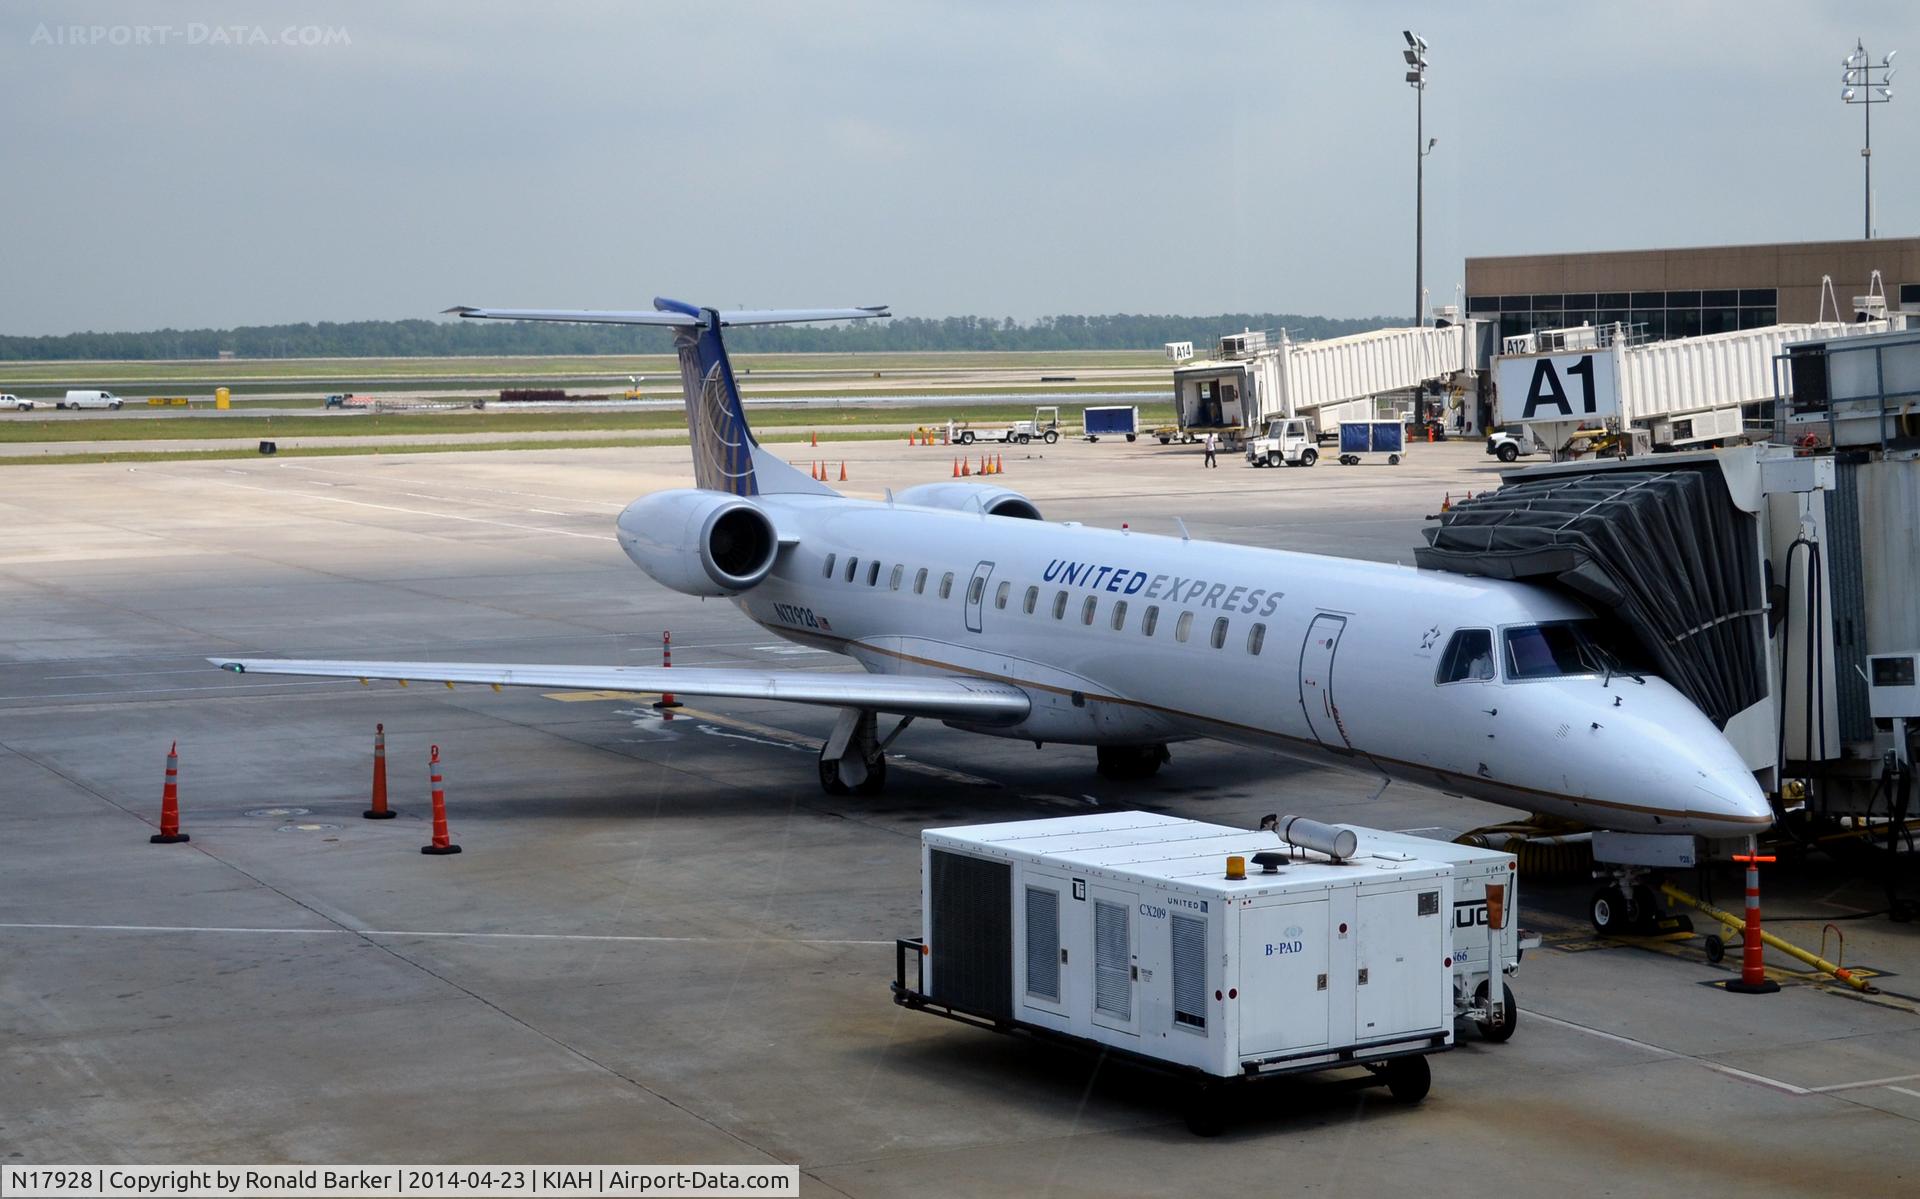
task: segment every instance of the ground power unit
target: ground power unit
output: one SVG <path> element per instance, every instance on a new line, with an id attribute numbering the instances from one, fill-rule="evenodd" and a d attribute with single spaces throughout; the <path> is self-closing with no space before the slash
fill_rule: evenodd
<path id="1" fill-rule="evenodd" d="M 1238 1085 L 1289 1074 L 1361 1066 L 1408 1103 L 1424 1097 L 1431 1077 L 1424 1056 L 1452 1046 L 1454 1017 L 1452 866 L 1444 862 L 1356 849 L 1354 834 L 1306 821 L 1281 822 L 1291 832 L 1250 831 L 1140 811 L 928 830 L 923 833 L 923 936 L 896 944 L 895 1002 L 994 1029 L 1062 1039 L 1185 1076 L 1195 1084 L 1187 1115 L 1196 1132 L 1218 1131 Z"/>

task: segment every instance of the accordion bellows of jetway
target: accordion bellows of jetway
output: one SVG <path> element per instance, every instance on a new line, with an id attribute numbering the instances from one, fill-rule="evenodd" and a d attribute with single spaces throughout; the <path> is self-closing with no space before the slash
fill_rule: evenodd
<path id="1" fill-rule="evenodd" d="M 1767 697 L 1765 604 L 1760 575 L 1759 521 L 1735 505 L 1716 463 L 1697 462 L 1669 467 L 1523 478 L 1453 507 L 1423 532 L 1430 544 L 1415 551 L 1419 567 L 1557 585 L 1631 628 L 1652 659 L 1649 664 L 1723 729 L 1734 715 Z"/>

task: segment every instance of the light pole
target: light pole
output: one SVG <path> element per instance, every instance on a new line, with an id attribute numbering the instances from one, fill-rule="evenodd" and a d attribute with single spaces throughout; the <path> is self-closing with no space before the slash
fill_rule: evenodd
<path id="1" fill-rule="evenodd" d="M 1416 92 L 1416 219 L 1415 326 L 1425 326 L 1423 269 L 1424 265 L 1424 227 L 1423 223 L 1424 161 L 1438 140 L 1425 138 L 1423 104 L 1427 67 L 1426 52 L 1428 47 L 1423 38 L 1411 31 L 1402 31 L 1407 44 L 1402 54 L 1408 68 L 1404 79 Z"/>
<path id="2" fill-rule="evenodd" d="M 1872 64 L 1861 40 L 1857 39 L 1855 51 L 1843 60 L 1843 102 L 1863 106 L 1865 133 L 1862 151 L 1865 194 L 1863 200 L 1864 238 L 1871 239 L 1873 235 L 1871 176 L 1871 106 L 1890 102 L 1892 97 L 1891 82 L 1895 51 L 1887 52 L 1879 65 Z"/>

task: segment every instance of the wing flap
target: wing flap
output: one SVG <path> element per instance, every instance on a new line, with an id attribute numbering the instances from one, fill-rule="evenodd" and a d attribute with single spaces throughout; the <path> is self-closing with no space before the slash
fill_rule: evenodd
<path id="1" fill-rule="evenodd" d="M 933 678 L 721 668 L 620 667 L 534 664 L 208 658 L 221 669 L 240 674 L 265 674 L 624 691 L 788 702 L 820 706 L 866 708 L 885 712 L 987 724 L 1014 724 L 1028 715 L 1032 703 L 1024 691 L 1010 684 L 962 677 Z"/>

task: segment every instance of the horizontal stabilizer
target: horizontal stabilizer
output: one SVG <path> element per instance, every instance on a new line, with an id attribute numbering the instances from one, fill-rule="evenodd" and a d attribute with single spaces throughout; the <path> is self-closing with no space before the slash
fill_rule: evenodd
<path id="1" fill-rule="evenodd" d="M 843 673 L 725 669 L 480 663 L 208 658 L 210 662 L 232 673 L 284 675 L 622 691 L 776 701 L 842 708 L 855 708 L 988 725 L 1016 723 L 1028 715 L 1031 704 L 1026 692 L 1010 684 L 971 678 L 930 678 Z"/>
<path id="2" fill-rule="evenodd" d="M 672 301 L 656 301 L 674 306 L 648 311 L 517 309 L 457 306 L 444 311 L 464 318 L 658 326 L 690 328 L 706 324 L 698 310 Z M 864 307 L 792 310 L 746 310 L 717 312 L 722 327 L 855 320 L 891 317 L 886 305 Z"/>

